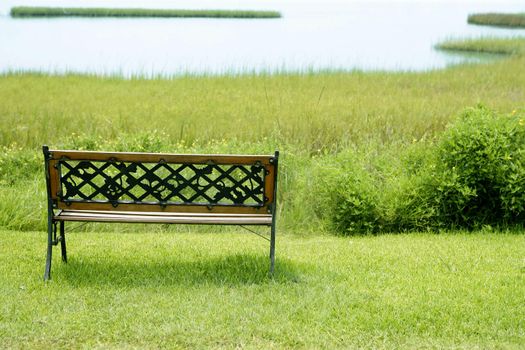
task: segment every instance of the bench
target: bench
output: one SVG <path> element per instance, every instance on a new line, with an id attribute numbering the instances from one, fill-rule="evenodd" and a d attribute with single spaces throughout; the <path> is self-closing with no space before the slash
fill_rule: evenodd
<path id="1" fill-rule="evenodd" d="M 48 241 L 44 280 L 51 279 L 52 248 L 60 243 L 62 260 L 67 263 L 65 222 L 148 223 L 167 224 L 248 225 L 270 226 L 270 262 L 269 273 L 273 274 L 275 262 L 275 230 L 278 151 L 273 155 L 194 155 L 124 152 L 105 152 L 62 150 L 51 150 L 43 145 L 48 204 Z"/>

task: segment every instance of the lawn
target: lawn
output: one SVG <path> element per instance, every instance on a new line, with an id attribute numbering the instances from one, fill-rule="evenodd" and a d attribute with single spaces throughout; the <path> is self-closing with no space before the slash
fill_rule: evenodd
<path id="1" fill-rule="evenodd" d="M 474 233 L 389 235 L 340 238 L 322 234 L 303 236 L 285 233 L 278 237 L 276 277 L 268 278 L 267 243 L 256 236 L 236 230 L 218 234 L 201 234 L 197 228 L 190 233 L 167 233 L 152 226 L 151 232 L 141 233 L 71 233 L 68 240 L 70 261 L 66 266 L 55 254 L 53 279 L 47 284 L 42 281 L 46 238 L 43 232 L 0 231 L 0 294 L 0 338 L 4 348 L 188 348 L 404 348 L 521 348 L 525 341 L 525 275 L 524 236 L 519 234 L 484 231 Z"/>

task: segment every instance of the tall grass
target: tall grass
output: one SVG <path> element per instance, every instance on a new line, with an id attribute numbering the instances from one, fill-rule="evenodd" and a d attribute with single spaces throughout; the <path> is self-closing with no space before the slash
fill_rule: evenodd
<path id="1" fill-rule="evenodd" d="M 180 17 L 203 18 L 277 18 L 282 17 L 280 13 L 276 11 L 227 10 L 196 10 L 174 9 L 154 9 L 132 8 L 72 8 L 50 7 L 29 7 L 23 6 L 21 7 L 13 7 L 10 12 L 12 17 L 108 17 Z"/>
<path id="2" fill-rule="evenodd" d="M 3 123 L 0 133 L 0 144 L 5 146 L 15 143 L 26 149 L 37 149 L 43 143 L 59 146 L 74 134 L 77 139 L 92 140 L 113 140 L 123 134 L 145 133 L 162 130 L 170 144 L 181 143 L 203 147 L 210 142 L 223 140 L 232 145 L 241 142 L 260 142 L 268 140 L 282 150 L 291 144 L 306 154 L 338 151 L 348 146 L 374 141 L 384 144 L 408 142 L 414 139 L 430 138 L 442 131 L 448 121 L 466 107 L 483 101 L 489 108 L 501 111 L 512 111 L 522 96 L 522 86 L 525 79 L 522 68 L 523 60 L 517 58 L 489 65 L 469 65 L 422 73 L 329 73 L 305 75 L 195 77 L 189 76 L 165 80 L 102 78 L 76 75 L 52 76 L 37 74 L 8 74 L 0 78 L 0 98 L 8 103 L 0 104 L 0 113 Z"/>
<path id="3" fill-rule="evenodd" d="M 468 23 L 473 24 L 494 26 L 505 27 L 525 27 L 525 13 L 517 13 L 513 14 L 509 13 L 481 13 L 477 14 L 472 14 L 468 16 Z"/>
<path id="4" fill-rule="evenodd" d="M 489 109 L 503 114 L 515 111 L 521 115 L 525 99 L 525 75 L 522 56 L 516 55 L 503 61 L 482 65 L 466 65 L 422 73 L 351 72 L 337 73 L 224 76 L 216 77 L 186 76 L 169 79 L 129 79 L 75 75 L 51 76 L 44 74 L 16 73 L 0 76 L 0 116 L 2 123 L 0 130 L 0 191 L 7 200 L 0 206 L 0 224 L 14 229 L 45 229 L 41 206 L 45 201 L 41 145 L 47 144 L 54 148 L 195 153 L 272 153 L 276 148 L 282 152 L 279 200 L 279 226 L 289 231 L 302 232 L 323 230 L 326 217 L 320 209 L 320 198 L 317 191 L 326 178 L 321 169 L 329 169 L 339 162 L 336 157 L 349 158 L 348 165 L 363 168 L 362 178 L 374 179 L 373 185 L 384 189 L 380 205 L 388 216 L 410 215 L 413 221 L 419 214 L 417 205 L 403 202 L 411 180 L 404 174 L 419 163 L 427 147 L 440 137 L 446 125 L 452 121 L 467 107 L 482 103 Z M 121 230 L 117 225 L 113 225 L 103 230 Z M 25 203 L 20 207 L 17 197 Z"/>

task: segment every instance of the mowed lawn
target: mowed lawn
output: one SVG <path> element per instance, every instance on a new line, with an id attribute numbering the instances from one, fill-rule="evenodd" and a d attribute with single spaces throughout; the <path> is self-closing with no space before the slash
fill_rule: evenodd
<path id="1" fill-rule="evenodd" d="M 523 348 L 525 343 L 525 238 L 523 234 L 497 233 L 487 230 L 474 233 L 408 234 L 352 237 L 348 238 L 320 235 L 303 236 L 280 232 L 277 243 L 277 273 L 273 279 L 268 277 L 268 242 L 234 227 L 229 233 L 199 233 L 198 226 L 182 233 L 165 232 L 152 226 L 152 232 L 128 233 L 76 232 L 68 236 L 69 264 L 60 263 L 59 249 L 55 250 L 52 281 L 44 283 L 42 279 L 45 260 L 46 232 L 0 231 L 0 348 L 328 348 Z"/>

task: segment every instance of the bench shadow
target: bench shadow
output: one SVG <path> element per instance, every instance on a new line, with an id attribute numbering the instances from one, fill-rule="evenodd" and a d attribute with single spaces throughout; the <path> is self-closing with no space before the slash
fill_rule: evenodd
<path id="1" fill-rule="evenodd" d="M 274 283 L 297 283 L 300 279 L 300 266 L 288 260 L 280 258 L 276 262 L 276 267 L 273 277 L 269 276 L 269 259 L 265 256 L 238 254 L 217 258 L 210 258 L 200 257 L 190 261 L 170 260 L 155 261 L 151 260 L 143 261 L 125 261 L 121 262 L 86 259 L 80 261 L 72 260 L 65 264 L 55 264 L 53 279 L 63 281 L 73 286 L 84 286 L 111 285 L 117 287 L 147 287 L 177 285 L 193 285 L 204 284 L 227 285 L 240 285 Z"/>

